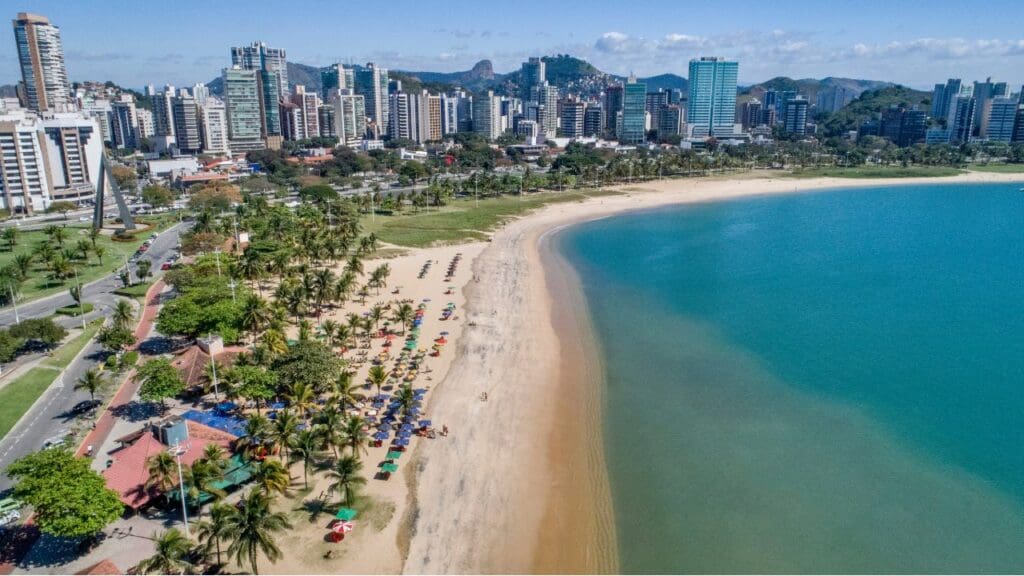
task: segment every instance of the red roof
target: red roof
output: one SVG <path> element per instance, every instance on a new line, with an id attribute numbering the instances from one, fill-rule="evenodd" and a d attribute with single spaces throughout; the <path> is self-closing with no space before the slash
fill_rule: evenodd
<path id="1" fill-rule="evenodd" d="M 210 356 L 197 345 L 193 345 L 174 358 L 171 363 L 179 372 L 187 387 L 200 386 L 206 379 L 205 372 L 210 360 Z M 226 347 L 217 357 L 219 368 L 222 364 L 229 366 L 233 364 L 236 357 L 243 349 L 235 347 Z"/>
<path id="2" fill-rule="evenodd" d="M 181 182 L 196 182 L 205 181 L 228 180 L 229 176 L 224 174 L 209 172 L 201 172 L 189 175 L 185 175 L 181 177 Z"/>
<path id="3" fill-rule="evenodd" d="M 117 491 L 124 504 L 134 509 L 139 509 L 159 494 L 156 490 L 146 487 L 148 476 L 146 465 L 147 460 L 154 455 L 167 450 L 167 446 L 160 442 L 151 431 L 147 431 L 139 440 L 127 447 L 111 454 L 112 465 L 102 472 L 108 488 Z M 228 450 L 235 437 L 225 432 L 188 420 L 186 424 L 189 432 L 188 450 L 181 455 L 181 465 L 190 465 L 202 456 L 205 448 L 208 444 L 215 443 Z"/>

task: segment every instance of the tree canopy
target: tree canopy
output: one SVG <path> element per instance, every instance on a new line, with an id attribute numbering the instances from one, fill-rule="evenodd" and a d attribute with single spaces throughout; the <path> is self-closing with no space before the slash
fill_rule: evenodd
<path id="1" fill-rule="evenodd" d="M 89 460 L 85 458 L 76 458 L 68 451 L 58 448 L 50 448 L 26 456 L 12 463 L 6 472 L 16 483 L 14 489 L 15 496 L 33 507 L 35 514 L 35 522 L 43 532 L 54 536 L 70 538 L 92 536 L 120 517 L 124 508 L 116 492 L 107 488 L 103 477 L 91 469 Z"/>
<path id="2" fill-rule="evenodd" d="M 288 352 L 275 361 L 273 368 L 278 375 L 280 385 L 290 387 L 296 384 L 304 384 L 318 391 L 323 391 L 336 379 L 342 368 L 342 363 L 326 345 L 316 341 L 300 341 L 289 348 Z"/>
<path id="3" fill-rule="evenodd" d="M 150 402 L 162 402 L 166 399 L 177 395 L 184 391 L 184 383 L 178 372 L 171 364 L 169 360 L 161 358 L 148 361 L 137 370 L 137 378 L 143 381 L 139 391 L 140 397 L 144 400 Z"/>

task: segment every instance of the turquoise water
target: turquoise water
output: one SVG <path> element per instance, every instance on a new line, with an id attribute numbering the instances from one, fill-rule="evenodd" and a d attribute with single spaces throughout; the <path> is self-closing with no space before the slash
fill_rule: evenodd
<path id="1" fill-rule="evenodd" d="M 836 191 L 712 203 L 634 213 L 573 227 L 557 236 L 557 248 L 579 273 L 606 370 L 605 441 L 623 572 L 1024 572 L 1024 194 L 1018 185 L 937 185 Z"/>

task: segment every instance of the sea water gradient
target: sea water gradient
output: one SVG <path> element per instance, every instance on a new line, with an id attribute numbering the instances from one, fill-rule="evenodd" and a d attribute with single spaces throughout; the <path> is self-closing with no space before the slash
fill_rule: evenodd
<path id="1" fill-rule="evenodd" d="M 1024 572 L 1024 194 L 1019 185 L 928 185 L 826 191 L 681 206 L 628 214 L 571 227 L 558 236 L 555 247 L 578 272 L 605 369 L 605 443 L 623 572 Z"/>

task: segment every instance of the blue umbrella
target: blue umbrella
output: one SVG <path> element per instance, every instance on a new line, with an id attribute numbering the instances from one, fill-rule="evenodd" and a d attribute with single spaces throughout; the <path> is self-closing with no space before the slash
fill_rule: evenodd
<path id="1" fill-rule="evenodd" d="M 414 428 L 413 427 L 412 424 L 407 423 L 403 423 L 400 428 L 401 430 L 410 431 Z"/>
<path id="2" fill-rule="evenodd" d="M 427 427 L 432 425 L 432 424 L 431 420 L 422 420 L 418 422 L 421 427 Z"/>
<path id="3" fill-rule="evenodd" d="M 409 440 L 407 439 L 399 439 L 395 441 L 394 440 L 393 445 L 397 446 L 404 447 L 409 445 Z"/>
<path id="4" fill-rule="evenodd" d="M 389 436 L 390 435 L 386 432 L 382 431 L 375 433 L 374 438 L 377 440 L 387 440 Z"/>

